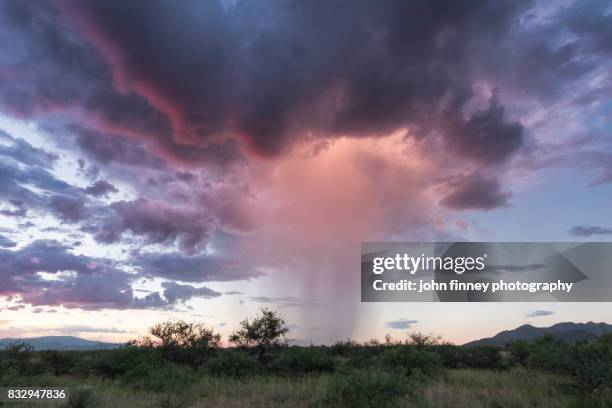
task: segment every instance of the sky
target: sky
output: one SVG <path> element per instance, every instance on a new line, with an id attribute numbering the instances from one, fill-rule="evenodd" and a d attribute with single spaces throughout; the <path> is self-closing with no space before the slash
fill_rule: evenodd
<path id="1" fill-rule="evenodd" d="M 290 323 L 290 336 L 297 344 L 329 344 L 342 339 L 403 338 L 408 330 L 434 333 L 458 344 L 528 323 L 543 326 L 562 321 L 612 321 L 612 308 L 607 303 L 360 303 L 360 243 L 368 241 L 610 241 L 612 233 L 612 1 L 398 1 L 211 0 L 207 1 L 40 1 L 7 0 L 0 3 L 0 338 L 63 334 L 108 341 L 126 341 L 145 334 L 148 327 L 164 319 L 200 321 L 226 336 L 262 306 L 281 312 Z"/>

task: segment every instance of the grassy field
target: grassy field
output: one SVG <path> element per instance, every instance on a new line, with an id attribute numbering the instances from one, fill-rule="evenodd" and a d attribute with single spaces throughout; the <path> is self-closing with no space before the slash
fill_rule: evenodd
<path id="1" fill-rule="evenodd" d="M 565 343 L 550 337 L 543 337 L 530 342 L 519 341 L 503 346 L 456 346 L 429 335 L 409 333 L 405 339 L 394 341 L 389 337 L 383 343 L 373 340 L 362 344 L 349 340 L 338 342 L 331 346 L 291 347 L 281 340 L 287 329 L 283 319 L 265 309 L 261 318 L 242 322 L 242 328 L 229 338 L 234 347 L 222 347 L 220 336 L 204 326 L 177 321 L 158 324 L 151 329 L 151 337 L 111 350 L 65 351 L 37 351 L 25 343 L 15 342 L 0 350 L 0 387 L 67 388 L 71 394 L 68 402 L 4 404 L 10 406 L 89 408 L 134 408 L 147 407 L 170 408 L 205 407 L 335 407 L 358 408 L 412 407 L 472 407 L 476 408 L 551 407 L 612 408 L 612 334 L 606 334 L 593 341 Z"/>
<path id="2" fill-rule="evenodd" d="M 5 405 L 16 407 L 61 407 L 137 408 L 152 407 L 168 408 L 195 407 L 314 407 L 335 406 L 334 402 L 326 400 L 335 380 L 333 374 L 303 376 L 296 379 L 273 376 L 260 376 L 241 379 L 221 378 L 205 376 L 199 381 L 173 393 L 163 393 L 147 391 L 139 391 L 108 381 L 84 380 L 71 377 L 41 377 L 33 380 L 41 384 L 68 387 L 83 395 L 82 401 L 75 400 L 72 404 L 21 403 Z M 612 407 L 612 399 L 599 396 L 587 397 L 577 393 L 569 385 L 570 379 L 562 376 L 520 368 L 505 371 L 468 369 L 443 370 L 434 378 L 421 384 L 406 384 L 415 389 L 385 405 L 401 407 L 518 407 Z M 364 401 L 364 407 L 378 407 L 375 401 Z"/>

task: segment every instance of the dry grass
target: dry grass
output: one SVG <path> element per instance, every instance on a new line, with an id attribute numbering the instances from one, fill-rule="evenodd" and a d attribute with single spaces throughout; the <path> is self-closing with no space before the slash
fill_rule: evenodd
<path id="1" fill-rule="evenodd" d="M 142 408 L 149 407 L 170 408 L 247 407 L 256 408 L 279 407 L 303 408 L 317 406 L 324 396 L 332 375 L 320 375 L 294 379 L 275 377 L 252 377 L 239 380 L 227 378 L 204 377 L 197 383 L 172 396 L 130 389 L 106 382 L 88 381 L 93 388 L 99 403 L 98 408 Z M 401 407 L 451 407 L 455 408 L 536 407 L 612 407 L 610 396 L 588 399 L 574 395 L 566 385 L 570 381 L 564 377 L 523 369 L 515 369 L 507 371 L 464 369 L 446 371 L 424 385 L 422 391 L 423 401 L 419 403 L 406 399 L 398 401 Z M 22 407 L 57 407 L 62 405 L 56 404 L 33 403 L 18 405 Z M 57 380 L 67 386 L 74 387 L 83 381 L 65 378 Z"/>
<path id="2" fill-rule="evenodd" d="M 499 372 L 484 370 L 465 369 L 448 371 L 442 376 L 428 385 L 425 390 L 425 399 L 434 407 L 478 408 L 501 407 L 557 407 L 572 406 L 576 401 L 576 397 L 563 390 L 568 381 L 566 378 L 539 372 L 517 369 L 509 371 Z"/>

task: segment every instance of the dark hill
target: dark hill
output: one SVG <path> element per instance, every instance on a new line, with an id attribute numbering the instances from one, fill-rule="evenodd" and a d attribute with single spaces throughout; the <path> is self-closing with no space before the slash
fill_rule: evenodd
<path id="1" fill-rule="evenodd" d="M 72 336 L 43 336 L 45 337 L 25 338 L 18 339 L 16 338 L 10 338 L 0 339 L 0 349 L 13 342 L 20 341 L 32 345 L 35 350 L 84 350 L 107 349 L 116 348 L 120 346 L 119 344 L 87 340 Z"/>
<path id="2" fill-rule="evenodd" d="M 549 327 L 537 327 L 526 324 L 512 330 L 503 331 L 490 338 L 486 338 L 470 342 L 465 344 L 467 346 L 492 345 L 504 345 L 519 340 L 529 341 L 546 335 L 550 335 L 564 342 L 574 342 L 580 340 L 591 340 L 596 338 L 605 332 L 612 332 L 612 325 L 604 323 L 596 323 L 592 322 L 584 323 L 579 323 L 566 322 L 559 323 Z"/>

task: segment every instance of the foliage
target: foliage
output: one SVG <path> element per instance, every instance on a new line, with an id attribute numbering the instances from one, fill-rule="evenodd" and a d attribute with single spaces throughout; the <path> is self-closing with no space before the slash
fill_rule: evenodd
<path id="1" fill-rule="evenodd" d="M 380 371 L 367 371 L 357 371 L 347 374 L 340 374 L 334 377 L 324 398 L 321 402 L 322 406 L 360 408 L 373 407 L 390 407 L 397 406 L 399 398 L 407 393 L 410 388 L 407 379 L 404 377 Z"/>
<path id="2" fill-rule="evenodd" d="M 333 372 L 335 368 L 335 361 L 331 355 L 326 349 L 317 347 L 291 347 L 281 351 L 277 358 L 272 363 L 270 369 L 275 372 L 293 376 L 302 376 L 306 374 L 313 373 Z"/>
<path id="3" fill-rule="evenodd" d="M 192 368 L 168 362 L 162 360 L 155 362 L 144 362 L 134 367 L 128 371 L 119 378 L 122 383 L 141 389 L 165 392 L 171 391 L 175 392 L 183 389 L 189 385 L 194 383 L 198 378 L 195 372 Z"/>
<path id="4" fill-rule="evenodd" d="M 221 348 L 220 336 L 202 325 L 174 321 L 157 324 L 151 329 L 149 337 L 117 349 L 84 351 L 35 351 L 26 343 L 14 343 L 0 350 L 0 386 L 62 386 L 92 381 L 130 393 L 139 392 L 153 395 L 144 406 L 184 406 L 201 398 L 211 398 L 221 406 L 228 405 L 237 396 L 225 394 L 220 388 L 249 383 L 251 388 L 242 389 L 252 406 L 294 404 L 302 397 L 326 406 L 384 406 L 421 404 L 424 398 L 436 405 L 471 407 L 474 401 L 467 397 L 467 392 L 477 396 L 479 406 L 505 406 L 506 399 L 516 406 L 551 406 L 555 392 L 566 396 L 564 405 L 601 407 L 612 406 L 612 335 L 603 335 L 598 340 L 565 343 L 548 336 L 528 342 L 516 342 L 505 347 L 483 346 L 468 347 L 451 345 L 434 336 L 410 332 L 404 341 L 393 341 L 389 335 L 384 342 L 370 341 L 360 344 L 349 339 L 330 346 L 285 347 L 286 321 L 278 314 L 264 309 L 256 319 L 244 320 L 239 330 L 232 335 L 234 348 Z M 93 406 L 86 392 L 78 390 L 69 406 Z M 523 390 L 537 392 L 538 382 L 549 390 L 546 394 L 522 395 Z M 287 384 L 306 384 L 296 394 L 286 390 Z M 513 387 L 515 395 L 502 395 L 507 386 Z M 199 393 L 176 399 L 178 392 Z M 111 402 L 100 400 L 101 406 L 113 406 Z M 258 395 L 263 388 L 270 394 L 266 397 Z M 314 391 L 304 387 L 318 387 Z"/>
<path id="5" fill-rule="evenodd" d="M 515 362 L 522 365 L 526 364 L 530 355 L 530 348 L 528 342 L 521 340 L 515 342 L 510 345 L 510 352 L 513 357 Z"/>
<path id="6" fill-rule="evenodd" d="M 389 368 L 393 371 L 405 375 L 411 375 L 416 368 L 420 372 L 426 375 L 433 375 L 441 366 L 441 358 L 437 353 L 425 350 L 419 347 L 407 346 L 398 346 L 387 349 L 382 356 L 383 366 Z"/>
<path id="7" fill-rule="evenodd" d="M 443 344 L 445 344 L 440 336 L 436 336 L 432 334 L 425 334 L 417 331 L 413 331 L 408 333 L 406 344 L 412 345 L 420 347 L 437 346 Z"/>
<path id="8" fill-rule="evenodd" d="M 262 362 L 266 349 L 275 346 L 282 346 L 286 345 L 286 335 L 289 331 L 286 320 L 279 313 L 270 310 L 266 308 L 262 308 L 260 314 L 252 320 L 246 318 L 240 322 L 240 328 L 229 336 L 230 343 L 242 348 L 255 348 L 258 352 L 259 360 Z"/>
<path id="9" fill-rule="evenodd" d="M 208 328 L 198 323 L 190 323 L 180 320 L 176 321 L 167 321 L 159 323 L 149 329 L 149 335 L 139 341 L 140 345 L 161 350 L 162 356 L 170 362 L 190 364 L 195 369 L 199 368 L 206 360 L 209 356 L 212 350 L 218 349 L 221 344 L 221 338 L 220 334 L 214 332 L 213 328 Z"/>
<path id="10" fill-rule="evenodd" d="M 91 368 L 94 374 L 113 380 L 129 371 L 133 368 L 145 363 L 154 363 L 162 358 L 159 351 L 155 349 L 150 349 L 146 347 L 141 347 L 129 345 L 116 350 L 106 350 L 97 352 L 91 364 Z"/>
<path id="11" fill-rule="evenodd" d="M 584 392 L 590 393 L 596 391 L 608 390 L 612 385 L 612 343 L 608 335 L 604 335 L 598 341 L 592 342 L 582 341 L 574 343 L 564 343 L 549 336 L 539 338 L 528 344 L 516 342 L 511 344 L 509 348 L 516 361 L 529 367 L 571 375 L 574 380 L 575 387 Z"/>
<path id="12" fill-rule="evenodd" d="M 228 376 L 236 378 L 239 378 L 256 373 L 258 368 L 258 360 L 253 356 L 243 350 L 236 349 L 232 350 L 222 350 L 218 352 L 209 359 L 206 366 L 209 372 L 210 373 L 215 376 Z"/>

